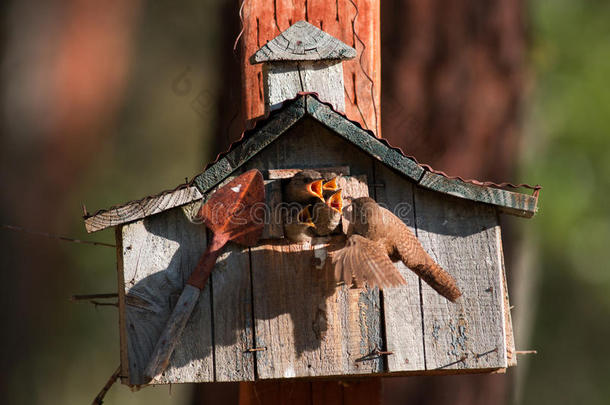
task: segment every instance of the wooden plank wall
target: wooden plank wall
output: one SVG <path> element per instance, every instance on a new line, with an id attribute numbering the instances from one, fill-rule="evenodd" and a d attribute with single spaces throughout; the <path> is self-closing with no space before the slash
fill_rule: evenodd
<path id="1" fill-rule="evenodd" d="M 398 265 L 407 278 L 408 286 L 388 289 L 383 292 L 387 346 L 394 354 L 388 358 L 388 371 L 395 372 L 418 370 L 478 369 L 507 368 L 506 353 L 506 342 L 505 295 L 501 240 L 497 214 L 493 207 L 439 194 L 407 183 L 392 171 L 377 163 L 375 180 L 385 186 L 377 191 L 378 202 L 387 204 L 417 235 L 423 246 L 442 267 L 454 276 L 464 295 L 454 304 L 446 300 L 402 265 Z"/>
<path id="2" fill-rule="evenodd" d="M 326 257 L 328 247 L 342 243 L 343 237 L 317 238 L 312 243 L 290 244 L 283 240 L 265 239 L 256 248 L 246 249 L 231 245 L 218 261 L 217 266 L 165 375 L 165 382 L 246 381 L 281 378 L 392 373 L 452 372 L 495 369 L 507 367 L 507 344 L 512 352 L 512 334 L 504 279 L 500 233 L 497 214 L 493 207 L 443 195 L 416 186 L 400 175 L 377 162 L 312 120 L 306 119 L 250 161 L 240 170 L 349 166 L 350 175 L 368 179 L 368 193 L 397 214 L 416 233 L 427 251 L 455 277 L 464 294 L 454 305 L 441 297 L 401 264 L 397 264 L 409 283 L 405 286 L 384 291 L 336 287 L 318 260 Z M 189 223 L 181 208 L 174 209 L 122 226 L 119 257 L 119 278 L 124 285 L 121 291 L 122 359 L 127 384 L 143 384 L 142 371 L 183 284 L 205 248 L 206 234 L 202 226 Z M 377 349 L 394 352 L 387 356 L 374 355 Z"/>
<path id="3" fill-rule="evenodd" d="M 242 45 L 242 63 L 243 107 L 248 120 L 264 115 L 264 92 L 261 65 L 251 65 L 248 60 L 259 48 L 285 30 L 296 21 L 305 20 L 356 49 L 358 57 L 343 63 L 346 100 L 346 115 L 351 119 L 360 122 L 364 127 L 373 131 L 377 136 L 381 136 L 380 129 L 380 60 L 380 13 L 378 1 L 362 0 L 250 0 L 243 3 L 243 32 L 241 37 Z"/>

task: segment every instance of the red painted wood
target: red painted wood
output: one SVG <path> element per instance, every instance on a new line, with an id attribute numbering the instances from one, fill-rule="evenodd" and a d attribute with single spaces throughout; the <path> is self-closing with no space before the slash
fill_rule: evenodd
<path id="1" fill-rule="evenodd" d="M 298 20 L 306 20 L 356 49 L 358 54 L 357 58 L 344 62 L 344 77 L 346 93 L 346 115 L 351 119 L 358 121 L 366 128 L 370 129 L 380 136 L 380 72 L 380 0 L 290 0 L 250 0 L 244 3 L 242 12 L 244 29 L 241 39 L 242 43 L 242 74 L 243 106 L 246 120 L 251 120 L 264 114 L 264 103 L 261 65 L 250 65 L 248 60 L 260 47 Z"/>

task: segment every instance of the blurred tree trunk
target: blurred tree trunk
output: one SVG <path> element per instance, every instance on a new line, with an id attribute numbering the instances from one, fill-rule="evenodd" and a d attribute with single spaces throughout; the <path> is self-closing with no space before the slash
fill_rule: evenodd
<path id="1" fill-rule="evenodd" d="M 422 162 L 453 175 L 497 181 L 513 178 L 516 161 L 525 70 L 526 35 L 523 2 L 510 0 L 450 2 L 407 0 L 384 0 L 381 4 L 382 67 L 382 136 Z M 500 404 L 508 402 L 512 378 L 510 374 L 386 378 L 366 389 L 377 393 L 384 404 Z M 220 98 L 218 144 L 226 147 L 227 139 L 235 140 L 244 122 L 228 121 L 232 117 L 242 117 L 235 107 L 239 105 L 239 64 L 232 53 L 233 43 L 239 32 L 238 3 L 229 1 L 225 6 L 224 44 L 221 48 L 224 83 L 234 85 Z M 277 393 L 261 397 L 259 393 L 269 391 L 268 382 L 256 386 L 244 384 L 240 393 L 238 384 L 225 385 L 213 393 L 208 385 L 199 385 L 193 404 L 203 404 L 205 400 L 248 403 L 264 403 L 266 397 L 278 399 Z M 504 227 L 504 239 L 507 263 L 510 268 L 511 237 Z M 300 388 L 316 392 L 318 383 L 299 383 Z"/>

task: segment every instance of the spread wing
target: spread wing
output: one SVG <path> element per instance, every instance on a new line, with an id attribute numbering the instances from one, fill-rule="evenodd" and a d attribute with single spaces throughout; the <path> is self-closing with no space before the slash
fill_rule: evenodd
<path id="1" fill-rule="evenodd" d="M 407 283 L 398 270 L 393 264 L 387 254 L 385 248 L 381 245 L 359 235 L 353 234 L 347 241 L 344 247 L 335 252 L 332 256 L 332 262 L 334 266 L 334 275 L 337 282 L 342 281 L 349 285 L 361 286 L 365 283 L 371 287 L 378 286 L 379 288 L 390 287 Z"/>

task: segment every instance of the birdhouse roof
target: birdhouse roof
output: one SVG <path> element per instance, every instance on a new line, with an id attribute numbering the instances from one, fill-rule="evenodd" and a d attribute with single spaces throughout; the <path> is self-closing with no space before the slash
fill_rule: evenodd
<path id="1" fill-rule="evenodd" d="M 273 61 L 300 61 L 323 60 L 342 60 L 356 58 L 356 50 L 343 42 L 305 21 L 298 21 L 263 46 L 251 57 L 250 62 L 254 64 Z"/>
<path id="2" fill-rule="evenodd" d="M 88 232 L 92 232 L 113 226 L 143 218 L 199 199 L 270 144 L 280 137 L 301 120 L 308 117 L 329 128 L 347 142 L 351 143 L 369 155 L 422 187 L 459 198 L 493 205 L 505 213 L 528 218 L 533 216 L 537 209 L 538 192 L 541 187 L 522 184 L 484 182 L 449 176 L 426 165 L 419 164 L 415 159 L 362 127 L 359 123 L 334 110 L 331 105 L 319 100 L 315 93 L 299 93 L 295 98 L 284 102 L 281 107 L 256 122 L 253 128 L 244 132 L 236 142 L 232 143 L 227 151 L 218 155 L 215 160 L 207 165 L 204 171 L 188 182 L 175 189 L 85 216 L 85 224 Z M 534 190 L 532 195 L 507 190 L 505 188 L 529 188 Z"/>

